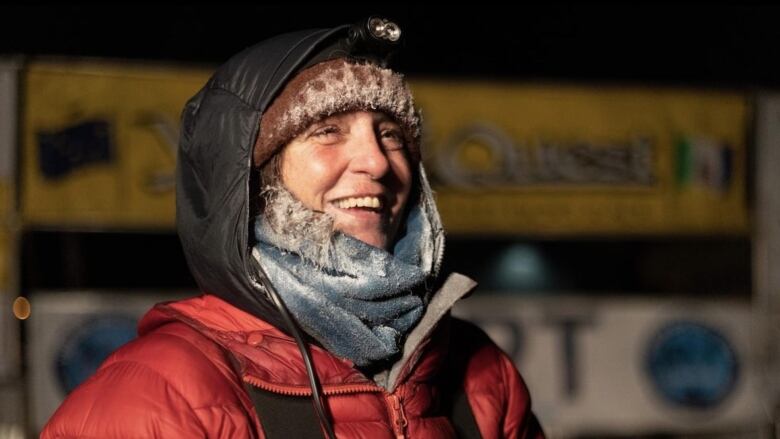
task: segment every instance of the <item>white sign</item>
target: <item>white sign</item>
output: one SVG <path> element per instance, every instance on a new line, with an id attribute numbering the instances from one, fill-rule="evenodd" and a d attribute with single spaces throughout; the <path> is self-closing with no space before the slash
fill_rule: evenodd
<path id="1" fill-rule="evenodd" d="M 735 431 L 758 426 L 762 415 L 755 393 L 757 372 L 750 351 L 751 312 L 749 303 L 732 301 L 710 302 L 655 298 L 637 299 L 591 299 L 559 297 L 515 297 L 492 295 L 476 295 L 459 304 L 455 314 L 479 323 L 503 349 L 513 357 L 531 392 L 534 411 L 549 434 L 555 437 L 586 435 L 710 432 L 725 428 Z"/>

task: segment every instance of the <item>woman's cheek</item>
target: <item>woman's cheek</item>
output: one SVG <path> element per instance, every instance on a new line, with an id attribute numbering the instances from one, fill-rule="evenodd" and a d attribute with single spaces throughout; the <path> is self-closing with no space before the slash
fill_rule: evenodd
<path id="1" fill-rule="evenodd" d="M 307 168 L 306 170 L 313 179 L 316 179 L 324 183 L 336 181 L 341 169 L 342 168 L 339 155 L 333 152 L 327 150 L 314 153 L 307 161 Z"/>

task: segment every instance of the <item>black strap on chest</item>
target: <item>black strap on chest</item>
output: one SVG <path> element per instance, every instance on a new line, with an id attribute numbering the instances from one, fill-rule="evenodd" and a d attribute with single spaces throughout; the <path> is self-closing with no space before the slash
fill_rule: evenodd
<path id="1" fill-rule="evenodd" d="M 266 391 L 241 380 L 253 404 L 266 438 L 273 439 L 282 438 L 321 439 L 325 437 L 309 396 L 292 396 Z M 472 439 L 481 439 L 481 435 L 463 387 L 467 358 L 471 353 L 469 340 L 460 340 L 460 349 L 451 349 L 441 374 L 436 381 L 441 390 L 437 412 L 450 420 L 459 438 Z M 233 354 L 226 351 L 235 372 L 239 376 L 239 366 Z"/>
<path id="2" fill-rule="evenodd" d="M 458 386 L 456 392 L 454 392 L 452 409 L 450 419 L 459 438 L 480 439 L 481 435 L 478 429 L 477 424 L 470 406 L 466 395 L 461 386 Z"/>
<path id="3" fill-rule="evenodd" d="M 468 359 L 472 353 L 472 340 L 466 339 L 458 334 L 459 321 L 451 320 L 450 325 L 439 329 L 447 331 L 446 336 L 451 344 L 455 342 L 452 338 L 457 337 L 458 348 L 451 346 L 438 380 L 439 388 L 441 392 L 439 398 L 439 411 L 450 418 L 458 438 L 481 438 L 476 421 L 463 385 L 465 378 Z"/>
<path id="4" fill-rule="evenodd" d="M 312 405 L 310 397 L 288 396 L 266 391 L 247 383 L 243 384 L 252 401 L 266 437 L 270 439 L 285 438 L 322 439 L 324 436 Z M 443 407 L 449 410 L 448 416 L 459 438 L 481 438 L 474 416 L 462 387 L 458 386 L 458 390 L 449 395 L 452 399 L 450 404 L 444 402 Z"/>
<path id="5" fill-rule="evenodd" d="M 265 391 L 245 382 L 245 388 L 253 403 L 266 438 L 271 439 L 284 438 L 321 439 L 325 436 L 321 428 L 310 397 L 306 396 L 291 396 Z"/>
<path id="6" fill-rule="evenodd" d="M 266 438 L 272 439 L 283 438 L 320 439 L 324 437 L 310 397 L 306 396 L 288 396 L 264 390 L 243 381 L 244 386 L 253 404 Z M 481 438 L 475 418 L 462 385 L 462 370 L 453 366 L 458 363 L 451 363 L 449 367 L 439 383 L 444 391 L 440 395 L 439 408 L 440 414 L 449 418 L 459 438 L 472 439 L 477 439 Z"/>

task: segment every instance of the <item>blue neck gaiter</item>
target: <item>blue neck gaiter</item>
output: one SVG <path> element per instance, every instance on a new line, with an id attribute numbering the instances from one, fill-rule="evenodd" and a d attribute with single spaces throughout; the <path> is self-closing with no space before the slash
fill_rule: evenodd
<path id="1" fill-rule="evenodd" d="M 291 237 L 275 231 L 261 214 L 255 222 L 256 250 L 255 255 L 290 311 L 304 330 L 334 354 L 352 361 L 356 366 L 367 366 L 399 354 L 404 338 L 421 318 L 428 298 L 425 286 L 438 268 L 439 258 L 434 254 L 442 249 L 434 244 L 441 240 L 433 238 L 441 233 L 440 228 L 434 227 L 426 210 L 427 203 L 422 202 L 410 209 L 407 217 L 405 234 L 395 245 L 392 253 L 372 246 L 339 232 L 333 233 L 325 257 L 318 257 L 316 263 L 306 255 L 320 251 L 321 243 L 306 242 L 289 245 Z"/>

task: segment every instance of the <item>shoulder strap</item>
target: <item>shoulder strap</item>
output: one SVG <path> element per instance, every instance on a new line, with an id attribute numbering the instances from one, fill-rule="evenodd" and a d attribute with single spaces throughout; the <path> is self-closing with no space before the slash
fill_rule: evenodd
<path id="1" fill-rule="evenodd" d="M 447 380 L 453 385 L 447 388 L 446 384 L 443 388 L 444 391 L 441 396 L 443 414 L 450 419 L 454 428 L 458 438 L 471 439 L 482 439 L 479 430 L 467 396 L 461 383 Z"/>
<path id="2" fill-rule="evenodd" d="M 266 437 L 270 439 L 294 437 L 304 439 L 321 439 L 323 435 L 309 398 L 283 395 L 265 391 L 249 384 L 243 383 L 255 407 Z M 449 409 L 449 416 L 459 438 L 472 439 L 477 439 L 481 438 L 474 416 L 462 386 L 457 386 L 451 396 L 452 405 Z"/>
<path id="3" fill-rule="evenodd" d="M 232 353 L 226 349 L 226 352 L 234 371 L 246 390 L 253 404 L 266 438 L 271 439 L 293 437 L 303 439 L 320 439 L 324 436 L 310 399 L 306 397 L 284 395 L 265 391 L 241 380 L 237 361 Z M 466 363 L 461 351 L 452 349 L 450 355 L 450 365 L 457 366 L 448 368 L 443 381 L 442 408 L 445 414 L 451 421 L 459 438 L 472 439 L 482 439 L 463 386 Z"/>
<path id="4" fill-rule="evenodd" d="M 457 386 L 453 400 L 452 412 L 450 418 L 459 438 L 477 439 L 481 439 L 481 435 L 478 429 L 477 424 L 466 395 L 462 386 Z"/>
<path id="5" fill-rule="evenodd" d="M 225 348 L 225 353 L 237 378 L 242 384 L 254 406 L 261 428 L 267 439 L 286 438 L 291 437 L 305 439 L 321 439 L 323 435 L 320 425 L 313 408 L 310 398 L 284 395 L 266 391 L 245 382 L 241 378 L 240 369 L 238 362 L 233 353 Z"/>
<path id="6" fill-rule="evenodd" d="M 476 439 L 482 438 L 474 415 L 468 400 L 464 387 L 467 362 L 473 351 L 473 345 L 472 340 L 459 340 L 464 331 L 459 331 L 461 323 L 458 319 L 450 319 L 446 328 L 448 337 L 453 337 L 457 340 L 450 339 L 450 345 L 446 366 L 442 380 L 442 409 L 444 413 L 451 421 L 459 438 Z"/>
<path id="7" fill-rule="evenodd" d="M 249 384 L 243 383 L 255 407 L 266 438 L 272 439 L 281 438 L 322 439 L 323 434 L 310 398 L 306 397 L 283 395 L 265 391 Z"/>

